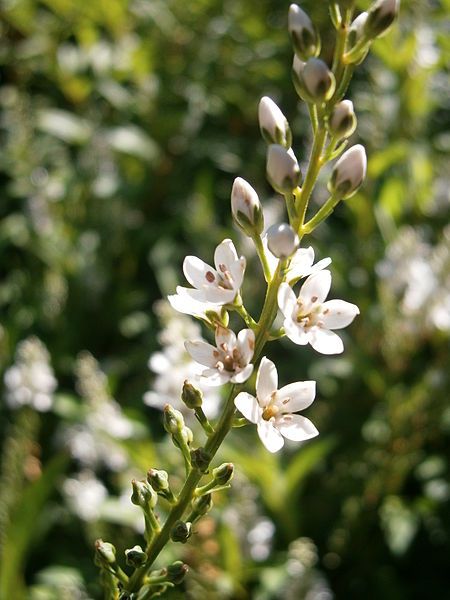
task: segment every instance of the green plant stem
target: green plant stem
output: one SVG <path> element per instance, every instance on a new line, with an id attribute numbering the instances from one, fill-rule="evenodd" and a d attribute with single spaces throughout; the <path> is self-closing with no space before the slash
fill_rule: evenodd
<path id="1" fill-rule="evenodd" d="M 309 200 L 314 186 L 323 163 L 321 159 L 321 156 L 327 136 L 327 132 L 322 119 L 320 119 L 318 128 L 315 135 L 308 168 L 302 188 L 298 198 L 296 200 L 296 209 L 298 216 L 298 232 L 302 228 L 305 218 Z"/>
<path id="2" fill-rule="evenodd" d="M 290 225 L 296 230 L 298 226 L 298 218 L 295 206 L 296 197 L 294 191 L 284 194 L 287 209 Z"/>
<path id="3" fill-rule="evenodd" d="M 252 239 L 253 239 L 255 246 L 261 265 L 263 269 L 264 277 L 267 284 L 270 281 L 272 276 L 262 241 L 261 237 L 259 235 L 255 235 Z M 255 325 L 257 323 L 253 322 Z"/>
<path id="4" fill-rule="evenodd" d="M 308 222 L 303 225 L 302 232 L 305 234 L 309 234 L 322 222 L 331 214 L 335 207 L 340 201 L 342 197 L 336 196 L 330 196 L 328 199 L 315 215 Z"/>

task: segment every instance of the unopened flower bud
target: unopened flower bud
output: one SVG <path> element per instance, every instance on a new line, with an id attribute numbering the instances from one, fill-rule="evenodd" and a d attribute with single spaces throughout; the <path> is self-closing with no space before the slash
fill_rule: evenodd
<path id="1" fill-rule="evenodd" d="M 188 571 L 188 566 L 181 561 L 176 561 L 170 565 L 166 568 L 167 576 L 168 581 L 177 585 L 181 583 L 184 579 Z"/>
<path id="2" fill-rule="evenodd" d="M 252 186 L 241 177 L 237 177 L 234 181 L 231 196 L 231 202 L 232 214 L 235 222 L 245 234 L 250 237 L 254 235 L 259 235 L 262 231 L 264 227 L 264 219 L 262 210 L 258 195 Z"/>
<path id="3" fill-rule="evenodd" d="M 290 149 L 292 142 L 292 136 L 288 121 L 278 106 L 271 98 L 265 96 L 260 100 L 258 114 L 261 133 L 263 137 L 268 144 L 279 144 Z"/>
<path id="4" fill-rule="evenodd" d="M 302 76 L 303 72 L 306 63 L 300 60 L 297 55 L 294 55 L 293 63 L 292 68 L 292 80 L 297 93 L 303 100 L 307 101 L 309 100 L 308 95 L 305 89 Z"/>
<path id="5" fill-rule="evenodd" d="M 368 16 L 368 12 L 362 12 L 355 18 L 351 24 L 349 31 L 349 35 L 348 40 L 351 47 L 358 41 L 362 38 L 364 31 L 366 21 Z"/>
<path id="6" fill-rule="evenodd" d="M 136 505 L 144 509 L 151 509 L 156 505 L 157 501 L 157 495 L 150 484 L 146 481 L 139 481 L 133 479 L 131 483 L 132 483 L 132 489 L 131 502 Z"/>
<path id="7" fill-rule="evenodd" d="M 97 564 L 102 565 L 111 565 L 115 564 L 116 560 L 116 549 L 111 543 L 105 542 L 101 539 L 97 539 L 95 543 L 96 559 Z"/>
<path id="8" fill-rule="evenodd" d="M 208 453 L 207 453 L 205 449 L 200 447 L 194 450 L 192 450 L 190 454 L 192 467 L 197 468 L 200 472 L 205 473 L 208 471 L 210 462 L 213 457 Z"/>
<path id="9" fill-rule="evenodd" d="M 193 441 L 193 433 L 191 429 L 186 426 L 184 426 L 181 431 L 180 434 L 181 439 L 188 445 L 190 445 Z"/>
<path id="10" fill-rule="evenodd" d="M 154 491 L 159 492 L 164 491 L 169 489 L 168 473 L 164 470 L 150 469 L 147 474 L 147 480 L 149 484 L 150 484 Z"/>
<path id="11" fill-rule="evenodd" d="M 361 185 L 365 177 L 366 172 L 367 160 L 365 150 L 363 146 L 358 144 L 352 147 L 342 155 L 335 165 L 330 179 L 328 184 L 328 188 L 331 193 L 344 199 L 353 195 Z"/>
<path id="12" fill-rule="evenodd" d="M 183 416 L 180 411 L 174 409 L 171 405 L 167 404 L 164 408 L 163 422 L 165 430 L 170 434 L 175 435 L 181 432 L 184 426 L 184 421 Z"/>
<path id="13" fill-rule="evenodd" d="M 274 189 L 281 193 L 286 193 L 290 192 L 297 187 L 300 181 L 300 169 L 296 158 L 291 149 L 287 150 L 283 147 L 277 144 L 273 144 L 268 147 L 266 168 L 268 180 Z"/>
<path id="14" fill-rule="evenodd" d="M 183 386 L 182 391 L 181 398 L 184 403 L 188 408 L 193 409 L 198 408 L 202 406 L 203 396 L 203 392 L 191 384 L 188 380 L 185 380 Z"/>
<path id="15" fill-rule="evenodd" d="M 192 527 L 191 523 L 179 520 L 175 524 L 170 534 L 172 541 L 177 542 L 186 543 L 192 533 Z"/>
<path id="16" fill-rule="evenodd" d="M 317 102 L 322 102 L 329 99 L 332 96 L 335 89 L 335 77 L 324 61 L 317 58 L 310 58 L 306 63 L 302 72 L 302 79 L 306 90 L 313 100 Z"/>
<path id="17" fill-rule="evenodd" d="M 194 513 L 196 518 L 197 518 L 206 514 L 210 511 L 213 505 L 212 496 L 211 492 L 206 494 L 195 499 L 192 502 L 193 513 Z"/>
<path id="18" fill-rule="evenodd" d="M 141 566 L 145 563 L 147 559 L 147 555 L 139 545 L 135 545 L 133 548 L 125 550 L 126 561 L 127 565 L 131 566 L 135 568 L 139 568 Z"/>
<path id="19" fill-rule="evenodd" d="M 224 463 L 212 470 L 212 476 L 215 484 L 220 486 L 228 484 L 231 480 L 233 476 L 234 470 L 234 465 L 231 463 Z"/>
<path id="20" fill-rule="evenodd" d="M 309 16 L 296 4 L 291 4 L 288 15 L 288 27 L 296 53 L 300 59 L 305 60 L 313 56 L 317 56 L 320 51 L 320 38 Z"/>
<path id="21" fill-rule="evenodd" d="M 354 131 L 357 123 L 352 101 L 348 100 L 343 100 L 335 105 L 332 111 L 328 124 L 331 135 L 338 139 L 348 138 Z"/>
<path id="22" fill-rule="evenodd" d="M 396 18 L 398 14 L 400 4 L 400 0 L 377 0 L 369 9 L 367 18 L 364 24 L 364 33 L 370 38 L 378 37 L 384 34 Z"/>
<path id="23" fill-rule="evenodd" d="M 267 232 L 267 241 L 268 247 L 272 254 L 279 259 L 283 259 L 287 258 L 293 254 L 297 248 L 299 243 L 299 239 L 297 234 L 289 224 L 284 223 L 272 225 Z"/>

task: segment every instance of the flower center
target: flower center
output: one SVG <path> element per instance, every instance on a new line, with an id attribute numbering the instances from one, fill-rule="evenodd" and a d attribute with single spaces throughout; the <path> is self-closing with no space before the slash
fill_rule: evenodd
<path id="1" fill-rule="evenodd" d="M 219 264 L 219 277 L 220 279 L 218 283 L 218 287 L 229 290 L 233 288 L 233 280 L 230 272 L 225 264 Z"/>
<path id="2" fill-rule="evenodd" d="M 273 404 L 269 404 L 264 410 L 262 414 L 262 418 L 267 421 L 268 421 L 273 417 L 274 417 L 278 414 L 280 409 L 275 405 Z"/>
<path id="3" fill-rule="evenodd" d="M 216 367 L 220 371 L 224 370 L 231 373 L 243 367 L 242 362 L 242 358 L 237 348 L 232 349 L 232 352 L 225 343 L 220 346 L 221 353 L 220 360 L 216 363 Z"/>

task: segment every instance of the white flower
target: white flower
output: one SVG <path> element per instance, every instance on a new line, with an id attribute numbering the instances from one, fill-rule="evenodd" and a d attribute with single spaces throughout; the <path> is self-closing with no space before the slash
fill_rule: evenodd
<path id="1" fill-rule="evenodd" d="M 183 264 L 183 270 L 187 280 L 195 289 L 177 286 L 177 294 L 182 297 L 186 307 L 184 312 L 191 314 L 189 307 L 190 298 L 195 302 L 191 304 L 192 311 L 199 311 L 199 302 L 211 303 L 217 305 L 232 303 L 238 293 L 242 283 L 246 264 L 245 257 L 238 257 L 234 244 L 231 240 L 226 239 L 217 246 L 214 256 L 215 269 L 197 257 L 191 256 L 186 257 Z M 172 296 L 170 301 L 173 307 L 178 309 L 179 303 Z"/>
<path id="2" fill-rule="evenodd" d="M 278 375 L 274 363 L 263 356 L 258 372 L 256 382 L 256 398 L 245 392 L 239 393 L 234 402 L 237 409 L 251 422 L 257 425 L 258 434 L 265 447 L 271 452 L 276 452 L 284 446 L 284 438 L 295 441 L 303 441 L 318 435 L 318 431 L 310 420 L 294 413 L 310 406 L 315 397 L 315 381 L 298 382 L 287 385 L 278 390 Z"/>
<path id="3" fill-rule="evenodd" d="M 91 471 L 84 471 L 71 478 L 66 479 L 63 484 L 63 490 L 70 508 L 79 518 L 88 522 L 97 520 L 100 516 L 102 506 L 107 499 L 108 493 L 106 488 L 95 476 Z"/>
<path id="4" fill-rule="evenodd" d="M 247 380 L 253 372 L 253 366 L 250 362 L 254 354 L 255 337 L 254 332 L 250 329 L 241 330 L 236 338 L 234 332 L 222 326 L 218 326 L 215 334 L 216 347 L 202 340 L 185 342 L 186 349 L 193 359 L 209 368 L 203 371 L 202 376 L 203 380 L 210 385 L 221 385 L 228 382 L 241 383 Z"/>
<path id="5" fill-rule="evenodd" d="M 312 247 L 306 248 L 299 248 L 291 258 L 286 273 L 286 281 L 291 285 L 292 285 L 301 278 L 310 275 L 323 269 L 331 263 L 331 258 L 328 257 L 321 260 L 314 265 L 314 251 Z M 267 236 L 263 236 L 263 244 L 267 260 L 272 277 L 277 267 L 279 261 L 268 249 Z"/>
<path id="6" fill-rule="evenodd" d="M 4 374 L 4 381 L 7 389 L 6 402 L 12 408 L 18 408 L 23 405 L 29 405 L 38 411 L 45 412 L 51 409 L 53 404 L 53 397 L 57 384 L 50 362 L 50 356 L 44 344 L 37 338 L 33 336 L 17 344 L 16 361 Z"/>
<path id="7" fill-rule="evenodd" d="M 297 298 L 288 283 L 281 283 L 278 294 L 278 304 L 284 316 L 284 326 L 287 337 L 297 344 L 304 345 L 310 343 L 315 350 L 324 354 L 335 354 L 343 352 L 343 343 L 339 336 L 331 331 L 331 329 L 340 329 L 350 324 L 360 311 L 356 305 L 340 300 L 333 300 L 325 301 L 331 286 L 331 273 L 327 269 L 313 274 L 308 277 L 303 285 Z"/>

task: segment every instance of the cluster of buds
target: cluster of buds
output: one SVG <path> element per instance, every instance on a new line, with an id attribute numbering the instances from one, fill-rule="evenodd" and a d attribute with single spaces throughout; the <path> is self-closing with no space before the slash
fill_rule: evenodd
<path id="1" fill-rule="evenodd" d="M 199 319 L 214 331 L 214 344 L 202 340 L 186 340 L 185 348 L 193 360 L 204 367 L 197 379 L 209 387 L 231 384 L 230 394 L 218 421 L 211 424 L 203 410 L 203 393 L 193 382 L 185 380 L 179 399 L 201 425 L 200 434 L 207 438 L 204 444 L 194 444 L 194 434 L 186 424 L 182 413 L 168 404 L 164 409 L 163 426 L 184 458 L 186 476 L 182 489 L 174 495 L 166 470 L 150 469 L 145 480 L 132 482 L 132 502 L 143 510 L 145 521 L 146 550 L 138 546 L 126 550 L 126 564 L 136 570 L 130 578 L 117 566 L 115 547 L 99 540 L 96 547 L 96 560 L 104 572 L 114 577 L 129 598 L 154 597 L 184 578 L 188 567 L 179 561 L 162 570 L 149 572 L 152 563 L 169 540 L 185 545 L 194 533 L 193 525 L 212 509 L 213 494 L 230 487 L 235 467 L 229 461 L 211 469 L 211 462 L 228 432 L 243 421 L 254 424 L 261 442 L 270 453 L 280 451 L 286 440 L 301 442 L 312 439 L 319 433 L 313 423 L 300 413 L 314 402 L 316 391 L 316 381 L 296 381 L 280 387 L 276 365 L 261 353 L 267 341 L 285 337 L 300 346 L 310 345 L 316 352 L 326 355 L 338 354 L 344 351 L 343 339 L 334 331 L 348 327 L 359 313 L 358 307 L 343 300 L 327 298 L 331 288 L 330 257 L 315 262 L 314 249 L 300 247 L 301 240 L 330 215 L 339 202 L 355 194 L 365 179 L 367 164 L 365 149 L 359 143 L 345 149 L 356 128 L 357 122 L 352 102 L 344 97 L 354 66 L 362 60 L 373 40 L 384 33 L 397 16 L 399 0 L 377 0 L 369 10 L 352 20 L 354 2 L 330 2 L 332 21 L 339 34 L 331 67 L 320 57 L 321 39 L 309 16 L 295 3 L 289 7 L 288 26 L 294 49 L 292 73 L 294 86 L 298 94 L 308 105 L 314 139 L 309 163 L 303 175 L 293 149 L 293 136 L 288 120 L 273 99 L 264 96 L 259 103 L 258 114 L 260 131 L 267 145 L 266 172 L 268 183 L 286 200 L 287 220 L 266 226 L 262 204 L 256 190 L 240 176 L 235 179 L 231 192 L 231 210 L 235 226 L 253 241 L 267 282 L 267 291 L 259 320 L 255 321 L 245 307 L 242 291 L 247 262 L 230 239 L 224 239 L 215 249 L 213 261 L 206 262 L 195 256 L 186 256 L 183 270 L 190 287 L 177 287 L 177 293 L 169 298 L 174 309 Z M 309 201 L 322 166 L 336 159 L 327 185 L 330 196 L 310 219 L 306 220 Z M 163 526 L 154 511 L 160 498 L 169 504 L 169 514 Z M 246 326 L 236 333 L 229 326 L 229 315 L 234 311 Z M 256 371 L 255 395 L 245 392 Z M 273 329 L 278 312 L 283 327 Z"/>

